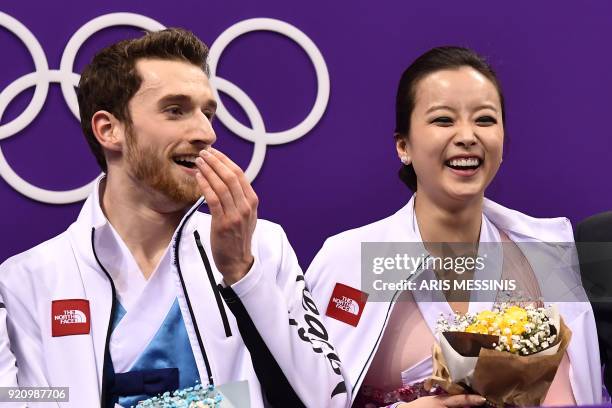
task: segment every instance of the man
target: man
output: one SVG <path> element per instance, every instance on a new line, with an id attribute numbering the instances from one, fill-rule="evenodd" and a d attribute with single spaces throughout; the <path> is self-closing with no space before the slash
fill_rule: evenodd
<path id="1" fill-rule="evenodd" d="M 588 295 L 592 305 L 597 327 L 601 361 L 604 366 L 604 374 L 603 379 L 608 392 L 612 391 L 612 261 L 612 212 L 605 212 L 587 218 L 578 224 L 575 231 L 575 237 L 580 263 L 580 267 L 583 285 Z"/>
<path id="2" fill-rule="evenodd" d="M 91 148 L 104 173 L 76 220 L 65 233 L 6 261 L 0 269 L 0 386 L 70 387 L 70 407 L 129 406 L 156 394 L 201 383 L 218 385 L 248 379 L 251 406 L 319 407 L 348 405 L 348 398 L 339 362 L 308 291 L 294 252 L 280 226 L 256 218 L 258 198 L 238 166 L 211 146 L 217 138 L 211 125 L 216 106 L 207 76 L 207 48 L 192 33 L 179 29 L 168 29 L 112 45 L 96 55 L 81 77 L 78 93 L 82 127 Z M 196 211 L 205 197 L 211 215 Z"/>

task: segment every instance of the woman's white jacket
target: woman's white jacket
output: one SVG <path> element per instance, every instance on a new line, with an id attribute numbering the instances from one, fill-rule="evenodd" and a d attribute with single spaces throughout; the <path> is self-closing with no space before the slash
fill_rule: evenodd
<path id="1" fill-rule="evenodd" d="M 306 273 L 306 283 L 323 315 L 330 305 L 333 310 L 332 294 L 337 283 L 361 290 L 361 251 L 363 242 L 420 242 L 420 237 L 414 231 L 414 195 L 408 204 L 391 216 L 368 225 L 341 233 L 327 239 Z M 563 279 L 574 285 L 573 295 L 584 301 L 558 302 L 560 312 L 573 334 L 567 353 L 571 364 L 570 379 L 574 396 L 579 405 L 600 403 L 602 397 L 601 370 L 595 322 L 591 306 L 586 299 L 578 276 L 551 277 L 555 279 Z M 361 385 L 381 339 L 393 306 L 391 302 L 366 302 L 356 327 L 328 316 L 328 309 L 324 324 L 330 332 L 330 338 L 336 347 L 348 376 L 353 398 Z M 482 214 L 521 248 L 522 243 L 542 242 L 549 243 L 573 243 L 573 234 L 570 222 L 565 218 L 538 219 L 504 207 L 485 198 Z M 578 265 L 575 248 L 570 253 L 573 259 L 565 260 L 569 264 Z M 529 261 L 530 255 L 523 251 Z"/>

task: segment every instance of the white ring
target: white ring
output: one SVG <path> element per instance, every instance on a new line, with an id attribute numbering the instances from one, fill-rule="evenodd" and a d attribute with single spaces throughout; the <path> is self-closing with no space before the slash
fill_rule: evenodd
<path id="1" fill-rule="evenodd" d="M 162 24 L 142 15 L 128 13 L 113 13 L 101 16 L 90 21 L 80 28 L 70 39 L 63 53 L 60 65 L 60 70 L 48 70 L 46 58 L 40 45 L 31 32 L 17 20 L 0 11 L 0 24 L 16 35 L 26 46 L 32 55 L 34 60 L 36 71 L 19 78 L 8 86 L 0 95 L 0 121 L 7 106 L 15 96 L 32 86 L 36 86 L 35 92 L 31 102 L 24 112 L 12 121 L 0 127 L 0 139 L 9 137 L 20 131 L 32 122 L 41 109 L 47 96 L 49 83 L 59 81 L 65 100 L 74 116 L 79 120 L 78 103 L 74 87 L 78 85 L 80 76 L 71 71 L 79 47 L 94 33 L 105 28 L 118 25 L 134 26 L 150 30 L 156 30 L 165 28 Z M 11 168 L 0 147 L 0 176 L 17 191 L 32 199 L 52 204 L 65 204 L 83 200 L 88 196 L 94 184 L 94 180 L 79 188 L 61 191 L 48 190 L 35 186 L 22 178 Z"/>
<path id="2" fill-rule="evenodd" d="M 49 85 L 49 82 L 38 82 L 35 83 L 36 87 L 32 99 L 26 109 L 16 118 L 10 122 L 0 126 L 0 140 L 4 139 L 13 135 L 22 130 L 35 119 L 42 108 L 46 99 Z M 7 14 L 0 12 L 0 26 L 4 27 L 20 39 L 24 44 L 32 56 L 36 72 L 44 72 L 48 70 L 48 64 L 43 50 L 40 44 L 32 33 L 20 22 Z M 4 91 L 0 92 L 0 113 L 4 111 L 12 99 L 7 97 L 8 92 L 6 88 Z M 9 87 L 19 81 L 19 79 L 12 83 Z"/>
<path id="3" fill-rule="evenodd" d="M 220 77 L 213 78 L 213 89 L 218 88 L 231 97 L 239 104 L 246 113 L 255 133 L 259 136 L 253 141 L 254 145 L 254 149 L 251 161 L 245 171 L 247 179 L 252 182 L 261 169 L 265 157 L 266 145 L 264 138 L 266 132 L 262 116 L 252 100 L 242 90 L 232 83 Z M 219 101 L 218 96 L 216 101 Z"/>
<path id="4" fill-rule="evenodd" d="M 106 28 L 117 26 L 132 26 L 144 29 L 150 31 L 157 31 L 165 29 L 165 26 L 153 19 L 142 15 L 131 13 L 112 13 L 97 17 L 88 22 L 75 32 L 68 42 L 62 56 L 60 63 L 60 71 L 67 75 L 73 72 L 75 58 L 79 49 L 88 38 L 97 32 Z M 79 119 L 78 103 L 76 93 L 73 86 L 69 83 L 62 81 L 61 86 L 62 92 L 69 107 L 77 119 Z"/>
<path id="5" fill-rule="evenodd" d="M 329 76 L 326 64 L 318 48 L 305 34 L 295 27 L 279 20 L 264 18 L 257 18 L 240 22 L 225 30 L 210 48 L 209 61 L 214 94 L 218 102 L 217 117 L 227 128 L 238 136 L 254 143 L 253 153 L 245 174 L 249 181 L 253 181 L 262 168 L 268 144 L 275 145 L 291 142 L 303 136 L 313 128 L 323 115 L 329 99 Z M 249 96 L 234 84 L 215 75 L 218 61 L 223 50 L 235 38 L 248 32 L 261 30 L 273 31 L 285 35 L 300 45 L 305 51 L 314 65 L 318 83 L 316 99 L 311 111 L 303 121 L 293 128 L 280 132 L 267 133 L 261 114 Z M 23 76 L 14 81 L 0 93 L 0 121 L 6 108 L 15 97 L 30 87 L 35 87 L 34 95 L 26 109 L 16 118 L 0 127 L 0 140 L 13 136 L 30 124 L 40 112 L 46 99 L 50 82 L 60 83 L 63 96 L 73 115 L 79 120 L 78 103 L 75 89 L 81 76 L 73 72 L 76 55 L 81 46 L 90 36 L 103 29 L 114 26 L 134 26 L 150 31 L 163 30 L 165 26 L 149 17 L 132 13 L 111 13 L 95 18 L 84 25 L 71 36 L 62 55 L 59 70 L 50 70 L 42 47 L 31 32 L 17 20 L 0 11 L 0 24 L 14 34 L 24 43 L 31 54 L 35 65 L 35 72 Z M 76 189 L 61 191 L 46 190 L 31 184 L 19 176 L 10 166 L 0 147 L 0 176 L 17 191 L 31 199 L 53 204 L 65 204 L 85 199 L 93 187 L 95 180 Z M 219 96 L 219 90 L 236 101 L 246 113 L 252 128 L 244 126 L 228 113 Z"/>
<path id="6" fill-rule="evenodd" d="M 65 191 L 55 191 L 43 189 L 33 185 L 22 178 L 14 171 L 6 160 L 1 148 L 0 149 L 0 174 L 9 185 L 22 194 L 33 199 L 52 204 L 65 204 L 79 201 L 87 197 L 93 187 L 95 180 L 79 188 Z M 62 78 L 59 71 L 49 71 L 45 72 L 36 72 L 28 74 L 15 81 L 2 92 L 9 96 L 10 100 L 25 90 L 42 82 L 48 83 L 53 82 L 59 82 Z M 71 75 L 74 86 L 78 85 L 79 77 L 76 73 Z M 5 106 L 0 106 L 0 120 L 4 112 Z"/>
<path id="7" fill-rule="evenodd" d="M 244 34 L 253 31 L 272 31 L 287 36 L 303 48 L 311 60 L 314 66 L 318 83 L 316 99 L 311 111 L 303 121 L 294 127 L 285 131 L 268 133 L 264 134 L 266 144 L 273 145 L 288 143 L 302 137 L 312 129 L 321 118 L 326 108 L 329 99 L 330 85 L 329 75 L 326 64 L 321 53 L 312 40 L 296 27 L 283 21 L 267 18 L 255 18 L 242 21 L 233 25 L 224 31 L 211 46 L 209 56 L 209 65 L 211 78 L 215 77 L 218 62 L 221 54 L 231 41 Z M 218 92 L 214 90 L 218 105 L 217 110 L 217 116 L 233 133 L 249 141 L 254 142 L 261 136 L 256 131 L 245 126 L 237 120 L 227 111 L 220 98 Z"/>

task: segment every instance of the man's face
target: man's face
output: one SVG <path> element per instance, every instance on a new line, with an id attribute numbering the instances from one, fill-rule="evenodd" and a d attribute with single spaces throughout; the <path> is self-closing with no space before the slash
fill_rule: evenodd
<path id="1" fill-rule="evenodd" d="M 194 164 L 199 152 L 215 142 L 216 136 L 211 124 L 216 108 L 216 103 L 207 77 L 200 67 L 183 61 L 154 59 L 143 59 L 136 62 L 136 68 L 142 78 L 141 86 L 128 104 L 132 122 L 132 127 L 126 130 L 126 147 L 124 159 L 124 167 L 131 177 L 153 193 L 159 193 L 174 202 L 183 205 L 188 205 L 196 201 L 201 195 L 195 176 L 197 169 Z"/>

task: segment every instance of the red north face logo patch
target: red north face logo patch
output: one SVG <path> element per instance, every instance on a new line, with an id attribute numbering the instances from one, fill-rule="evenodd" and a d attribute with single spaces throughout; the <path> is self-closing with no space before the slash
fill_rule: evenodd
<path id="1" fill-rule="evenodd" d="M 90 316 L 89 301 L 84 299 L 68 299 L 66 300 L 58 300 L 52 301 L 52 311 L 51 315 L 52 331 L 52 337 L 72 335 L 90 334 Z"/>
<path id="2" fill-rule="evenodd" d="M 326 315 L 356 327 L 359 321 L 369 295 L 366 293 L 348 286 L 340 283 L 336 283 L 326 311 Z"/>

